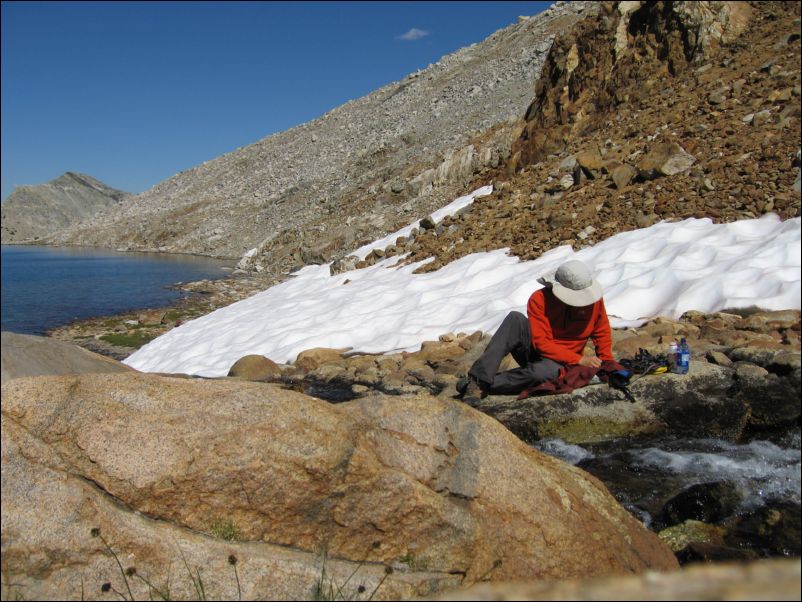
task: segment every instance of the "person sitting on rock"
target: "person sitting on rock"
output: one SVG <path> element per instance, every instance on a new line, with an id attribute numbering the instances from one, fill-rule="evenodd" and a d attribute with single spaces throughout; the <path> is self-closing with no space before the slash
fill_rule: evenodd
<path id="1" fill-rule="evenodd" d="M 527 307 L 528 317 L 517 311 L 509 312 L 492 338 L 481 356 L 470 368 L 467 378 L 461 380 L 457 387 L 465 403 L 475 405 L 488 394 L 516 394 L 559 377 L 567 366 L 576 365 L 599 368 L 603 361 L 614 361 L 612 353 L 612 333 L 602 296 L 604 292 L 599 282 L 593 278 L 588 267 L 579 260 L 571 260 L 560 266 L 552 279 L 541 278 L 537 281 L 545 286 L 530 295 Z M 509 352 L 520 366 L 509 371 L 497 372 L 502 360 Z M 596 356 L 582 355 L 588 339 L 593 339 Z"/>

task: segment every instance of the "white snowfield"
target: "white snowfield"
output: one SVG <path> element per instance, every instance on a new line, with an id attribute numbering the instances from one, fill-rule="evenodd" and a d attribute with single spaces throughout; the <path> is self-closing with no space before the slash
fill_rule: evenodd
<path id="1" fill-rule="evenodd" d="M 530 294 L 539 288 L 537 277 L 551 276 L 564 261 L 578 259 L 588 264 L 604 288 L 605 302 L 613 327 L 636 326 L 655 316 L 678 318 L 687 310 L 714 311 L 755 305 L 768 310 L 801 308 L 801 218 L 782 221 L 774 214 L 762 218 L 715 225 L 710 219 L 689 219 L 675 223 L 662 222 L 645 229 L 621 233 L 591 247 L 575 251 L 569 245 L 553 249 L 535 260 L 523 262 L 501 250 L 467 256 L 431 273 L 412 274 L 422 263 L 399 266 L 399 257 L 389 258 L 370 267 L 330 276 L 329 265 L 305 267 L 285 282 L 167 332 L 131 355 L 124 363 L 140 371 L 183 373 L 208 377 L 225 376 L 234 362 L 247 354 L 261 354 L 279 363 L 294 362 L 299 352 L 315 347 L 345 348 L 374 354 L 418 350 L 423 342 L 449 332 L 495 331 L 509 310 L 524 311 Z M 456 201 L 436 214 L 438 220 L 490 191 L 486 187 Z M 390 244 L 410 227 L 358 250 L 362 258 L 374 247 Z"/>

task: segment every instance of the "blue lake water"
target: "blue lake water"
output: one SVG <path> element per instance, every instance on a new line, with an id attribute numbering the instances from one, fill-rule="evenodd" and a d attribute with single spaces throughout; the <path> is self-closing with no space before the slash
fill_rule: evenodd
<path id="1" fill-rule="evenodd" d="M 76 319 L 116 314 L 138 309 L 163 307 L 181 298 L 182 292 L 165 288 L 177 283 L 220 278 L 230 274 L 223 268 L 232 266 L 232 262 L 192 256 L 151 253 L 118 253 L 110 250 L 2 245 L 2 331 L 42 335 L 48 329 L 67 324 Z"/>

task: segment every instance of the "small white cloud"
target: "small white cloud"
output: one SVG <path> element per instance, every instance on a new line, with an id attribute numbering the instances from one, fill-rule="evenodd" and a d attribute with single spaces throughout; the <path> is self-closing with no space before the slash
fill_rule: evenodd
<path id="1" fill-rule="evenodd" d="M 407 32 L 397 38 L 406 41 L 414 41 L 423 38 L 431 33 L 428 31 L 416 28 L 412 28 Z"/>

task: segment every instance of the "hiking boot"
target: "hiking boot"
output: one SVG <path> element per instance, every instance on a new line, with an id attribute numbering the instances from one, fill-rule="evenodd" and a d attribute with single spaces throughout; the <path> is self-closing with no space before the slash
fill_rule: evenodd
<path id="1" fill-rule="evenodd" d="M 478 380 L 471 376 L 466 378 L 457 383 L 457 389 L 461 396 L 463 402 L 473 407 L 479 404 L 480 400 L 487 396 L 487 391 Z"/>

